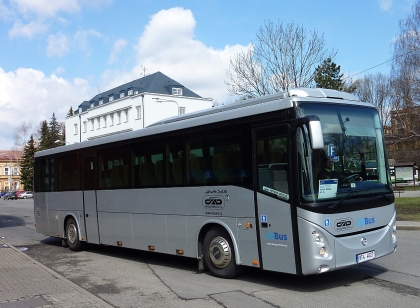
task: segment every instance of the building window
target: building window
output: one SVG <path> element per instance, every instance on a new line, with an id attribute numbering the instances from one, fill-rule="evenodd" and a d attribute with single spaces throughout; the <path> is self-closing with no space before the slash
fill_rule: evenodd
<path id="1" fill-rule="evenodd" d="M 13 167 L 13 175 L 18 175 L 18 167 Z"/>
<path id="2" fill-rule="evenodd" d="M 112 94 L 110 97 L 109 95 L 109 102 L 112 102 L 114 98 Z"/>
<path id="3" fill-rule="evenodd" d="M 134 93 L 136 96 L 138 93 L 137 89 Z"/>
<path id="4" fill-rule="evenodd" d="M 102 105 L 103 104 L 103 100 L 99 100 L 99 105 Z"/>
<path id="5" fill-rule="evenodd" d="M 121 122 L 121 112 L 119 112 L 121 111 L 117 112 L 117 124 L 120 124 Z"/>
<path id="6" fill-rule="evenodd" d="M 125 97 L 125 93 L 123 92 L 120 93 L 120 98 L 124 98 Z"/>
<path id="7" fill-rule="evenodd" d="M 90 108 L 93 108 L 94 107 L 94 103 L 92 101 L 90 104 Z"/>
<path id="8" fill-rule="evenodd" d="M 124 111 L 125 118 L 125 122 L 128 122 L 129 120 L 129 110 L 128 109 Z"/>
<path id="9" fill-rule="evenodd" d="M 86 133 L 87 131 L 87 121 L 84 121 L 83 124 L 83 132 Z"/>
<path id="10" fill-rule="evenodd" d="M 179 107 L 179 115 L 185 114 L 186 110 L 186 107 Z"/>
<path id="11" fill-rule="evenodd" d="M 106 120 L 107 120 L 106 116 L 107 115 L 103 116 L 103 126 L 105 129 L 107 125 Z"/>
<path id="12" fill-rule="evenodd" d="M 133 91 L 131 88 L 129 91 L 128 89 L 128 94 L 129 96 L 133 95 Z"/>
<path id="13" fill-rule="evenodd" d="M 141 119 L 141 106 L 137 106 L 136 109 L 136 119 Z"/>
<path id="14" fill-rule="evenodd" d="M 76 122 L 74 125 L 74 134 L 77 135 L 78 133 L 78 125 Z"/>
<path id="15" fill-rule="evenodd" d="M 91 129 L 93 132 L 94 128 L 94 119 L 92 119 L 90 120 L 91 124 Z"/>
<path id="16" fill-rule="evenodd" d="M 4 175 L 9 175 L 9 167 L 4 167 Z"/>
<path id="17" fill-rule="evenodd" d="M 113 126 L 114 124 L 114 114 L 112 114 L 114 113 L 110 114 L 110 126 Z"/>
<path id="18" fill-rule="evenodd" d="M 182 89 L 183 88 L 172 88 L 172 95 L 181 95 L 183 94 Z"/>
<path id="19" fill-rule="evenodd" d="M 97 129 L 100 129 L 100 117 L 98 117 L 97 120 Z"/>

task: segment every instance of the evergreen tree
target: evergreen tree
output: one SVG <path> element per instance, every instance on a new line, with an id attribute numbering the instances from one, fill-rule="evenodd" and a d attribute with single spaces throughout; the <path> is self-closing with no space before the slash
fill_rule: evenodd
<path id="1" fill-rule="evenodd" d="M 338 66 L 329 58 L 325 60 L 324 59 L 323 63 L 316 68 L 314 80 L 316 84 L 316 87 L 320 88 L 340 90 L 342 89 L 343 82 L 342 80 L 343 74 L 340 74 L 340 66 Z"/>
<path id="2" fill-rule="evenodd" d="M 71 106 L 66 116 L 67 117 L 69 117 L 74 115 L 74 111 L 73 110 Z"/>
<path id="3" fill-rule="evenodd" d="M 40 132 L 39 131 L 40 139 L 39 146 L 39 150 L 45 150 L 50 148 L 53 146 L 51 146 L 53 142 L 51 136 L 47 121 L 45 120 L 44 120 L 41 125 Z"/>
<path id="4" fill-rule="evenodd" d="M 50 144 L 50 148 L 56 147 L 61 145 L 61 142 L 56 142 L 57 140 L 61 141 L 61 133 L 60 124 L 57 120 L 55 116 L 55 113 L 53 113 L 52 117 L 48 125 L 49 130 L 50 134 L 50 139 L 51 143 Z"/>
<path id="5" fill-rule="evenodd" d="M 34 164 L 34 157 L 35 153 L 37 150 L 35 146 L 35 142 L 33 138 L 32 134 L 28 142 L 25 146 L 23 152 L 22 160 L 20 162 L 21 178 L 21 182 L 26 190 L 34 191 L 33 190 L 33 186 Z"/>

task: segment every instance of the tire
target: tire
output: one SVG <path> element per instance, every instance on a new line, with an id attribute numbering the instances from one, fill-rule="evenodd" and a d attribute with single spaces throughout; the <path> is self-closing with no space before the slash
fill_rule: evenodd
<path id="1" fill-rule="evenodd" d="M 204 261 L 207 267 L 212 274 L 217 277 L 229 279 L 229 278 L 233 278 L 240 274 L 241 270 L 240 266 L 237 265 L 235 261 L 235 253 L 233 244 L 229 234 L 223 227 L 214 227 L 208 231 L 204 238 L 203 247 L 203 253 Z"/>
<path id="2" fill-rule="evenodd" d="M 78 227 L 76 222 L 73 218 L 69 218 L 66 225 L 66 241 L 69 248 L 70 249 L 74 251 L 79 251 L 84 250 L 85 246 L 86 246 L 86 242 L 84 242 L 80 241 L 78 231 Z"/>

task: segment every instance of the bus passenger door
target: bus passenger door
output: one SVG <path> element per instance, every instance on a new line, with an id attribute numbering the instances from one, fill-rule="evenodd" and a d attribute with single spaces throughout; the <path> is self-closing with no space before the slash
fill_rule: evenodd
<path id="1" fill-rule="evenodd" d="M 85 228 L 86 232 L 87 241 L 90 243 L 95 243 L 99 244 L 100 240 L 99 239 L 97 207 L 96 190 L 96 155 L 83 156 L 83 191 L 84 213 Z"/>
<path id="2" fill-rule="evenodd" d="M 285 124 L 280 124 L 254 129 L 254 152 L 257 181 L 256 188 L 257 216 L 259 234 L 260 254 L 263 269 L 288 273 L 296 273 L 293 239 L 293 232 L 291 218 L 291 212 L 289 186 L 290 171 L 289 164 L 290 141 L 289 132 L 289 125 Z"/>

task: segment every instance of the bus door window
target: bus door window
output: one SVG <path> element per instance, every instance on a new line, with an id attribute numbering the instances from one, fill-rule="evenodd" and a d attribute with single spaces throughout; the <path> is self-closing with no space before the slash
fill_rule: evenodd
<path id="1" fill-rule="evenodd" d="M 287 136 L 278 135 L 280 127 L 273 127 L 268 130 L 262 132 L 258 138 L 257 143 L 258 170 L 259 182 L 259 191 L 265 194 L 285 200 L 289 200 L 289 192 L 287 170 L 288 170 L 287 161 Z M 273 132 L 277 134 L 272 136 Z"/>
<path id="2" fill-rule="evenodd" d="M 163 142 L 158 140 L 154 142 L 145 142 L 132 144 L 131 148 L 132 174 L 133 186 L 142 188 L 151 187 L 163 187 L 163 157 L 164 151 Z"/>
<path id="3" fill-rule="evenodd" d="M 166 186 L 183 186 L 184 170 L 184 160 L 183 139 L 182 135 L 177 137 L 171 138 L 167 140 L 166 145 Z"/>

